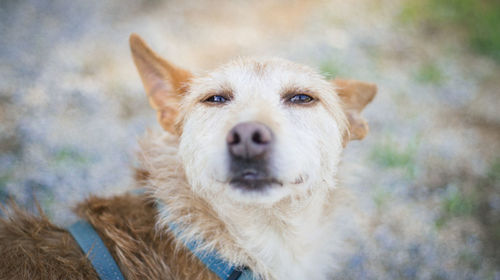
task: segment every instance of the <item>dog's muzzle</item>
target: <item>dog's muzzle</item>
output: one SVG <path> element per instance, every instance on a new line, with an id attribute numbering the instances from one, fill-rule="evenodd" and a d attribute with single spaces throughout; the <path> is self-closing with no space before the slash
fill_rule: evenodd
<path id="1" fill-rule="evenodd" d="M 269 157 L 274 143 L 274 138 L 271 129 L 265 125 L 257 122 L 244 122 L 237 125 L 230 130 L 226 139 L 228 149 L 230 156 L 230 168 L 231 178 L 230 183 L 235 187 L 250 190 L 258 190 L 273 184 L 280 184 L 277 180 L 270 176 L 268 168 Z"/>

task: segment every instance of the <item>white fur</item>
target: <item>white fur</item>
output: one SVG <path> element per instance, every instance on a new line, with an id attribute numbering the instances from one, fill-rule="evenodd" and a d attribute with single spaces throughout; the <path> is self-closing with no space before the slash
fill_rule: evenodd
<path id="1" fill-rule="evenodd" d="M 267 279 L 326 279 L 335 264 L 334 251 L 339 248 L 333 222 L 334 205 L 337 192 L 335 179 L 342 148 L 342 138 L 346 130 L 346 121 L 337 96 L 331 84 L 309 68 L 280 59 L 240 59 L 193 80 L 190 85 L 190 89 L 182 101 L 178 122 L 183 132 L 178 140 L 174 136 L 150 134 L 143 143 L 143 160 L 152 177 L 151 184 L 157 198 L 164 200 L 169 214 L 160 214 L 159 225 L 164 226 L 172 219 L 184 226 L 183 239 L 202 238 L 208 248 L 218 250 L 221 255 L 236 264 L 246 264 L 256 273 Z M 267 192 L 244 192 L 229 185 L 229 159 L 225 138 L 230 129 L 239 123 L 246 121 L 258 121 L 268 126 L 274 132 L 275 144 L 271 158 L 271 173 L 284 185 L 271 187 Z M 283 103 L 280 94 L 287 87 L 305 88 L 320 100 L 314 106 L 288 105 Z M 209 92 L 215 93 L 223 88 L 232 90 L 234 97 L 228 104 L 221 106 L 208 106 L 200 102 Z"/>

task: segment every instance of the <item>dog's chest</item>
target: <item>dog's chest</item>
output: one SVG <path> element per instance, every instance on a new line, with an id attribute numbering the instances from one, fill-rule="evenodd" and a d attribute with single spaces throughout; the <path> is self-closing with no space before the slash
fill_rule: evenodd
<path id="1" fill-rule="evenodd" d="M 332 261 L 333 240 L 332 223 L 327 223 L 320 217 L 321 212 L 313 209 L 286 221 L 275 221 L 275 223 L 255 223 L 247 226 L 240 231 L 243 242 L 242 247 L 255 259 L 264 266 L 266 271 L 276 279 L 325 279 L 331 269 Z"/>
<path id="2" fill-rule="evenodd" d="M 268 248 L 261 251 L 263 261 L 268 263 L 271 273 L 275 275 L 276 279 L 321 279 L 325 278 L 327 273 L 330 269 L 330 258 L 328 250 L 328 244 L 322 244 L 329 241 L 325 229 L 320 226 L 315 228 L 309 228 L 309 231 L 316 231 L 314 234 L 305 232 L 292 234 L 296 236 L 280 236 L 276 234 L 269 236 L 262 236 L 267 239 L 261 244 L 262 248 Z"/>

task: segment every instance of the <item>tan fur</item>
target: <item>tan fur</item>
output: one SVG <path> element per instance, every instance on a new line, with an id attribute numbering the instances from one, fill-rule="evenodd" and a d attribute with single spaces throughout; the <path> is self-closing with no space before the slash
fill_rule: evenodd
<path id="1" fill-rule="evenodd" d="M 377 90 L 377 86 L 374 84 L 353 80 L 338 79 L 338 78 L 332 81 L 338 93 L 342 100 L 343 107 L 349 122 L 350 129 L 350 133 L 345 137 L 344 142 L 351 140 L 362 140 L 367 134 L 369 129 L 366 120 L 361 115 L 361 111 L 372 101 L 376 94 Z"/>
<path id="2" fill-rule="evenodd" d="M 232 264 L 249 266 L 254 273 L 266 279 L 325 279 L 335 265 L 334 254 L 341 246 L 337 235 L 334 216 L 340 206 L 341 191 L 336 186 L 336 174 L 342 148 L 348 140 L 362 139 L 368 133 L 368 127 L 360 112 L 373 98 L 377 90 L 375 85 L 352 80 L 336 80 L 328 83 L 312 69 L 283 60 L 252 58 L 235 60 L 205 75 L 191 77 L 186 86 L 187 90 L 178 96 L 179 108 L 174 124 L 182 133 L 180 137 L 169 134 L 149 134 L 142 142 L 142 162 L 150 177 L 149 186 L 157 199 L 163 201 L 166 206 L 160 213 L 158 221 L 159 230 L 168 231 L 167 225 L 172 222 L 179 223 L 183 233 L 178 241 L 181 246 L 183 240 L 204 240 L 204 249 L 216 250 Z M 228 186 L 226 168 L 228 161 L 224 138 L 232 126 L 244 121 L 255 121 L 267 125 L 278 137 L 271 165 L 283 185 L 264 193 L 241 193 Z M 317 102 L 305 105 L 284 105 L 279 102 L 291 92 L 310 94 Z M 206 105 L 202 101 L 214 94 L 223 94 L 231 99 L 228 105 Z M 140 49 L 150 50 L 141 39 Z M 164 87 L 170 87 L 170 80 L 163 79 Z M 131 50 L 139 48 L 131 40 Z M 167 72 L 176 70 L 165 68 Z M 146 93 L 149 87 L 145 84 Z"/>
<path id="3" fill-rule="evenodd" d="M 160 214 L 158 222 L 159 230 L 168 232 L 168 224 L 174 222 L 182 226 L 183 234 L 176 241 L 177 246 L 183 248 L 183 240 L 204 240 L 205 247 L 199 249 L 216 250 L 235 265 L 244 265 L 250 267 L 254 273 L 260 274 L 264 279 L 276 279 L 272 271 L 269 271 L 268 264 L 251 255 L 241 243 L 249 242 L 241 236 L 239 230 L 249 227 L 258 220 L 263 220 L 284 236 L 288 235 L 293 240 L 293 231 L 289 226 L 294 217 L 301 216 L 309 220 L 314 211 L 310 209 L 317 201 L 321 201 L 316 210 L 321 223 L 328 224 L 342 204 L 347 203 L 346 195 L 342 189 L 325 189 L 286 199 L 281 201 L 270 208 L 258 209 L 254 208 L 250 205 L 231 204 L 231 213 L 240 220 L 239 224 L 224 224 L 224 217 L 219 216 L 211 205 L 202 197 L 193 192 L 187 182 L 179 166 L 180 162 L 175 148 L 178 143 L 177 138 L 167 134 L 150 132 L 141 142 L 141 146 L 143 166 L 147 168 L 150 173 L 150 179 L 149 186 L 154 193 L 153 196 L 161 199 L 168 207 L 167 214 Z M 327 247 L 336 245 L 334 238 L 321 245 Z M 297 249 L 306 251 L 308 249 L 301 246 Z"/>
<path id="4" fill-rule="evenodd" d="M 95 197 L 91 197 L 79 205 L 75 210 L 82 218 L 90 222 L 101 237 L 115 259 L 126 279 L 217 279 L 200 261 L 184 248 L 177 245 L 170 233 L 159 233 L 155 230 L 156 216 L 156 210 L 153 200 L 143 195 L 125 195 L 106 199 Z M 91 264 L 67 231 L 54 225 L 44 216 L 37 217 L 25 212 L 14 205 L 8 218 L 0 219 L 0 279 L 99 279 Z"/>
<path id="5" fill-rule="evenodd" d="M 140 76 L 148 94 L 148 98 L 151 106 L 157 111 L 159 122 L 165 130 L 174 133 L 178 133 L 172 121 L 176 119 L 178 112 L 179 98 L 186 90 L 185 85 L 191 77 L 191 73 L 175 66 L 160 57 L 148 47 L 139 36 L 132 34 L 130 37 L 130 44 L 135 64 L 139 70 Z M 169 82 L 164 84 L 164 80 Z"/>
<path id="6" fill-rule="evenodd" d="M 165 132 L 149 132 L 141 141 L 141 167 L 136 173 L 137 184 L 147 189 L 146 195 L 125 195 L 109 198 L 91 197 L 76 208 L 76 213 L 93 225 L 109 249 L 127 279 L 218 279 L 184 245 L 185 241 L 200 240 L 205 245 L 197 250 L 215 250 L 232 265 L 246 266 L 263 279 L 327 279 L 339 261 L 334 257 L 345 245 L 339 235 L 338 222 L 345 204 L 343 189 L 337 186 L 337 169 L 343 147 L 349 140 L 362 139 L 369 129 L 359 113 L 375 96 L 376 87 L 371 84 L 349 80 L 326 81 L 313 69 L 280 59 L 237 59 L 205 75 L 195 76 L 158 56 L 135 34 L 130 39 L 132 54 L 152 107 L 158 112 L 158 119 Z M 0 279 L 97 279 L 95 272 L 73 239 L 65 230 L 50 224 L 46 217 L 34 217 L 13 206 L 12 213 L 0 221 Z M 244 121 L 256 121 L 267 125 L 274 133 L 276 140 L 269 166 L 272 173 L 281 184 L 259 192 L 247 193 L 234 188 L 228 184 L 228 158 L 224 138 L 233 126 Z M 308 94 L 316 101 L 309 104 L 290 104 L 283 101 L 295 93 Z M 230 105 L 206 104 L 202 101 L 214 94 L 223 94 L 231 98 Z M 168 226 L 175 222 L 182 233 L 175 237 Z M 156 200 L 162 205 L 158 210 L 154 204 Z"/>

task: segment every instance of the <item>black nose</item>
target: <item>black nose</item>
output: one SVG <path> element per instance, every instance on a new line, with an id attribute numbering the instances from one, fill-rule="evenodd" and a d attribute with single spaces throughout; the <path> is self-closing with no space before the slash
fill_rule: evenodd
<path id="1" fill-rule="evenodd" d="M 255 122 L 245 122 L 237 125 L 231 129 L 226 138 L 227 144 L 231 155 L 238 158 L 251 159 L 265 156 L 269 152 L 273 137 L 271 130 L 263 124 Z"/>

